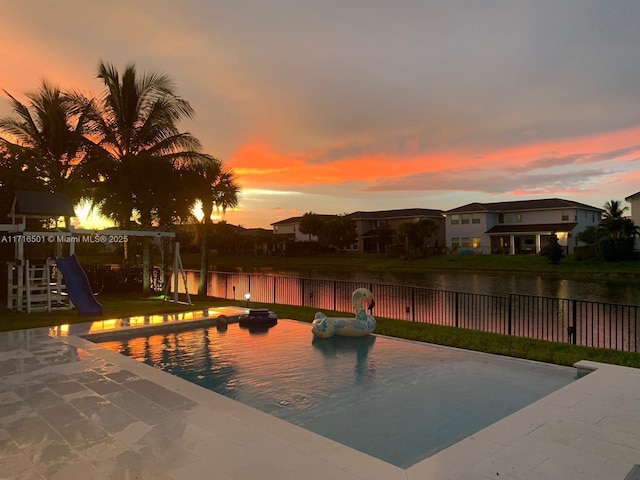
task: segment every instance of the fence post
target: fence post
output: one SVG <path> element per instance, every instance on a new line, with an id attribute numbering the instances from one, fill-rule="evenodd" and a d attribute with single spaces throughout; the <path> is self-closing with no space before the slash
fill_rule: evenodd
<path id="1" fill-rule="evenodd" d="M 459 293 L 455 291 L 455 327 L 459 327 Z"/>
<path id="2" fill-rule="evenodd" d="M 576 300 L 570 300 L 572 304 L 572 319 L 571 323 L 568 328 L 569 341 L 575 345 L 577 340 L 576 324 L 577 320 L 577 304 Z"/>
<path id="3" fill-rule="evenodd" d="M 411 288 L 411 303 L 412 317 L 412 321 L 415 322 L 416 321 L 415 306 L 415 288 Z"/>
<path id="4" fill-rule="evenodd" d="M 333 311 L 336 311 L 337 307 L 337 282 L 338 281 L 334 280 L 333 285 Z"/>
<path id="5" fill-rule="evenodd" d="M 509 294 L 508 298 L 508 302 L 507 306 L 508 310 L 508 335 L 512 335 L 512 307 L 513 303 L 512 300 L 513 294 Z"/>
<path id="6" fill-rule="evenodd" d="M 273 278 L 273 303 L 276 304 L 277 302 L 277 288 L 276 284 L 277 278 L 275 275 Z"/>

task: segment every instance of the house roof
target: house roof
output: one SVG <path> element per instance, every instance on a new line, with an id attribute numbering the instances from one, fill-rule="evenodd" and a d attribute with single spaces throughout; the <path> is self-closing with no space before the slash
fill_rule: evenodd
<path id="1" fill-rule="evenodd" d="M 640 192 L 637 192 L 625 198 L 625 201 L 630 202 L 630 201 L 639 197 L 640 197 Z"/>
<path id="2" fill-rule="evenodd" d="M 497 225 L 484 232 L 490 234 L 512 234 L 554 232 L 570 232 L 579 224 L 575 223 L 554 223 L 550 224 L 519 224 Z"/>
<path id="3" fill-rule="evenodd" d="M 550 199 L 540 199 L 517 201 L 504 202 L 484 203 L 475 202 L 447 211 L 446 214 L 461 213 L 496 212 L 494 213 L 532 210 L 545 210 L 556 209 L 577 208 L 594 211 L 601 212 L 603 209 L 573 201 L 556 198 Z"/>
<path id="4" fill-rule="evenodd" d="M 363 211 L 359 211 L 349 214 L 350 217 L 357 220 L 360 219 L 364 220 L 367 219 L 396 219 L 407 218 L 430 217 L 442 218 L 444 212 L 441 210 L 437 210 L 418 208 L 412 208 L 410 209 L 404 209 L 380 211 L 373 211 L 367 212 Z"/>
<path id="5" fill-rule="evenodd" d="M 273 223 L 271 223 L 272 226 L 292 224 L 299 224 L 302 218 L 302 216 L 295 216 L 297 217 L 292 217 Z M 316 215 L 321 218 L 321 219 L 326 220 L 332 219 L 336 217 L 336 215 L 320 214 L 314 214 Z"/>
<path id="6" fill-rule="evenodd" d="M 25 191 L 19 190 L 14 192 L 14 199 L 10 215 L 23 216 L 33 218 L 44 218 L 65 216 L 66 217 L 71 217 L 75 216 L 74 208 L 70 199 L 66 194 L 34 191 Z"/>

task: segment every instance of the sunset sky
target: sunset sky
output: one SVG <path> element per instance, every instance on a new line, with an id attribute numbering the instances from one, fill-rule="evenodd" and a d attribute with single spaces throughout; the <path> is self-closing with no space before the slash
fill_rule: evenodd
<path id="1" fill-rule="evenodd" d="M 219 158 L 235 172 L 242 190 L 239 209 L 226 213 L 226 221 L 248 227 L 269 227 L 274 222 L 310 211 L 325 214 L 418 207 L 449 210 L 467 203 L 559 197 L 600 207 L 610 199 L 623 200 L 640 188 L 640 2 L 577 0 L 386 0 L 196 0 L 172 3 L 154 0 L 91 2 L 77 0 L 0 2 L 0 87 L 25 101 L 24 93 L 36 90 L 43 78 L 56 85 L 98 95 L 102 85 L 94 78 L 100 58 L 122 68 L 134 62 L 140 71 L 162 71 L 176 82 L 178 93 L 195 107 L 196 119 L 179 125 L 201 139 L 205 151 Z M 1 93 L 0 118 L 10 114 L 7 96 Z"/>

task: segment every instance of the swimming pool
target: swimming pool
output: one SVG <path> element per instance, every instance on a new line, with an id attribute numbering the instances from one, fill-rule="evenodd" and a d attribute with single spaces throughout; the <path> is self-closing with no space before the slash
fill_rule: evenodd
<path id="1" fill-rule="evenodd" d="M 575 369 L 478 353 L 377 336 L 350 338 L 313 339 L 307 323 L 281 320 L 276 327 L 263 332 L 252 332 L 233 323 L 226 330 L 213 327 L 120 338 L 100 342 L 104 347 L 129 356 L 295 424 L 403 468 L 407 468 L 575 380 Z"/>

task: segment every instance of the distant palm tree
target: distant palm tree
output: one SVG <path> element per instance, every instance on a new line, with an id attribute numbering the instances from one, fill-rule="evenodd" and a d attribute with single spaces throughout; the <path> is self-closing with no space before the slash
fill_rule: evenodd
<path id="1" fill-rule="evenodd" d="M 626 206 L 622 207 L 621 202 L 617 200 L 611 200 L 606 202 L 604 206 L 604 219 L 613 219 L 622 218 L 623 214 L 630 209 Z"/>
<path id="2" fill-rule="evenodd" d="M 238 196 L 239 188 L 235 181 L 233 172 L 224 170 L 223 163 L 219 160 L 212 157 L 207 157 L 201 161 L 192 164 L 187 170 L 185 181 L 194 200 L 201 201 L 203 216 L 199 225 L 201 256 L 200 276 L 198 292 L 199 295 L 207 295 L 207 282 L 209 262 L 209 239 L 211 227 L 211 218 L 214 210 L 225 212 L 228 208 L 235 208 L 238 204 Z"/>
<path id="3" fill-rule="evenodd" d="M 0 136 L 1 141 L 9 152 L 19 156 L 25 160 L 25 170 L 30 168 L 44 187 L 51 191 L 68 193 L 75 202 L 82 196 L 82 185 L 73 177 L 77 166 L 83 162 L 86 154 L 91 147 L 91 142 L 84 136 L 88 131 L 88 107 L 77 108 L 70 96 L 43 80 L 38 92 L 26 94 L 30 104 L 24 104 L 7 92 L 15 116 L 0 119 L 0 130 L 13 137 L 14 141 Z"/>
<path id="4" fill-rule="evenodd" d="M 627 206 L 622 207 L 621 202 L 617 200 L 611 200 L 604 204 L 605 211 L 603 215 L 603 219 L 601 225 L 606 235 L 612 238 L 630 237 L 631 236 L 637 235 L 638 229 L 629 217 L 623 217 L 624 213 L 628 210 Z"/>

